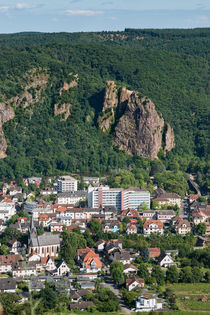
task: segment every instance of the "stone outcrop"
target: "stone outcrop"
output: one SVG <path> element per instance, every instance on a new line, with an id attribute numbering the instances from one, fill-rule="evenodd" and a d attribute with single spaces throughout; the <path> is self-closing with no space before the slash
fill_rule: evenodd
<path id="1" fill-rule="evenodd" d="M 68 116 L 69 118 L 70 113 L 70 109 L 72 105 L 69 103 L 67 104 L 65 103 L 59 106 L 58 104 L 56 104 L 54 106 L 54 112 L 55 116 L 59 115 L 63 115 L 63 119 L 62 117 L 61 120 L 67 120 Z"/>
<path id="2" fill-rule="evenodd" d="M 24 88 L 24 92 L 20 95 L 12 98 L 8 101 L 8 103 L 13 105 L 13 106 L 17 107 L 21 105 L 25 108 L 39 101 L 41 96 L 41 92 L 46 88 L 48 82 L 49 76 L 50 75 L 46 73 L 41 69 L 32 69 L 32 70 L 26 73 L 25 77 L 26 83 L 23 83 L 22 86 Z"/>
<path id="3" fill-rule="evenodd" d="M 6 122 L 14 118 L 15 114 L 13 109 L 9 106 L 3 103 L 0 103 L 0 158 L 5 158 L 6 156 L 7 145 L 3 130 L 2 129 L 2 125 Z"/>
<path id="4" fill-rule="evenodd" d="M 118 106 L 118 91 L 116 85 L 114 81 L 107 81 L 106 84 L 105 90 L 104 103 L 102 111 L 102 115 L 99 117 L 98 122 L 99 125 L 102 131 L 108 131 L 110 127 L 114 120 L 115 114 L 114 112 L 116 107 Z"/>
<path id="5" fill-rule="evenodd" d="M 140 97 L 137 92 L 128 90 L 125 87 L 118 89 L 113 81 L 108 81 L 106 85 L 105 91 L 104 104 L 102 114 L 98 119 L 98 123 L 102 131 L 109 131 L 112 126 L 113 129 L 114 139 L 113 141 L 115 145 L 129 154 L 133 155 L 137 155 L 153 159 L 158 157 L 158 153 L 161 149 L 165 152 L 170 151 L 175 145 L 174 134 L 173 130 L 168 123 L 165 129 L 165 121 L 157 112 L 155 106 L 150 99 L 144 97 Z"/>
<path id="6" fill-rule="evenodd" d="M 55 116 L 62 115 L 61 121 L 63 120 L 67 120 L 70 115 L 70 111 L 72 104 L 68 103 L 62 103 L 61 101 L 55 104 L 54 105 L 54 114 Z M 64 91 L 68 91 L 73 88 L 77 86 L 79 78 L 78 79 L 78 74 L 69 73 L 69 75 L 72 79 L 70 83 L 64 82 L 62 87 L 60 88 L 59 93 L 59 94 L 61 98 Z"/>

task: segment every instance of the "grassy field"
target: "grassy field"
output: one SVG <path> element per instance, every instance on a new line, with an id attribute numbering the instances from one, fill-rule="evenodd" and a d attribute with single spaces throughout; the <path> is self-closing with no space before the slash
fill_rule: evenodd
<path id="1" fill-rule="evenodd" d="M 178 295 L 179 294 L 210 294 L 210 283 L 195 283 L 197 284 L 191 283 L 179 283 L 177 284 L 170 285 L 167 287 L 170 287 L 176 291 L 174 292 Z"/>
<path id="2" fill-rule="evenodd" d="M 179 315 L 189 315 L 193 313 L 190 311 L 158 311 L 154 313 L 156 314 L 154 315 L 174 315 L 172 314 Z M 132 315 L 148 315 L 148 312 L 138 312 L 140 313 L 133 312 Z M 208 315 L 210 314 L 210 310 L 209 312 L 196 312 L 196 315 Z"/>

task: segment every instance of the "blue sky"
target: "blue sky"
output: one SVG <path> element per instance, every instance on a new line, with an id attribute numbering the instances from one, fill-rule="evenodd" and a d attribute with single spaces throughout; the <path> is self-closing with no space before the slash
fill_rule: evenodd
<path id="1" fill-rule="evenodd" d="M 88 31 L 115 30 L 122 30 L 125 28 L 181 28 L 210 27 L 210 0 L 28 0 L 24 1 L 12 0 L 0 0 L 0 33 L 10 33 L 26 31 L 57 32 L 65 31 L 65 32 Z"/>

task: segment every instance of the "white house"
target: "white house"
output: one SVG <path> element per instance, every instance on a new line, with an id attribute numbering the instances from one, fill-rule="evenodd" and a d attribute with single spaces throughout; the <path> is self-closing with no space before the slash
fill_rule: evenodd
<path id="1" fill-rule="evenodd" d="M 167 254 L 163 254 L 159 256 L 158 261 L 160 266 L 163 267 L 167 268 L 173 265 L 177 265 L 176 264 L 173 260 L 171 256 L 172 255 Z"/>
<path id="2" fill-rule="evenodd" d="M 70 268 L 68 266 L 65 262 L 66 261 L 62 260 L 58 263 L 57 268 L 57 274 L 60 275 L 65 275 L 70 272 Z"/>
<path id="3" fill-rule="evenodd" d="M 144 286 L 144 279 L 137 278 L 133 277 L 134 278 L 130 278 L 126 279 L 126 287 L 128 290 L 129 291 L 136 290 L 138 288 L 143 288 Z"/>
<path id="4" fill-rule="evenodd" d="M 163 222 L 162 222 L 158 220 L 146 220 L 143 226 L 143 233 L 146 235 L 150 235 L 152 233 L 160 233 L 162 236 L 163 232 Z"/>
<path id="5" fill-rule="evenodd" d="M 157 298 L 156 295 L 147 293 L 146 293 L 141 296 L 136 298 L 136 312 L 149 312 L 153 310 L 163 309 L 163 305 L 162 300 Z"/>

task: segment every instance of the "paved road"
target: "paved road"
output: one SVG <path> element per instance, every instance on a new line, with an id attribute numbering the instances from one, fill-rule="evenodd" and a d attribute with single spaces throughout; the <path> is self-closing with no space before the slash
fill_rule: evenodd
<path id="1" fill-rule="evenodd" d="M 106 276 L 105 279 L 106 283 L 103 283 L 103 287 L 108 288 L 118 297 L 120 306 L 121 308 L 124 313 L 124 314 L 129 315 L 131 314 L 131 310 L 125 305 L 121 295 L 120 290 L 114 287 L 114 283 L 113 282 L 109 276 Z"/>

